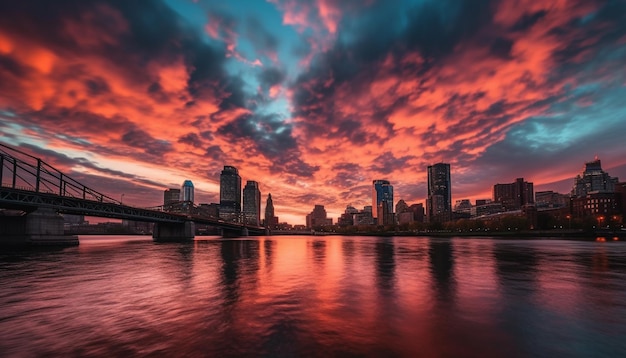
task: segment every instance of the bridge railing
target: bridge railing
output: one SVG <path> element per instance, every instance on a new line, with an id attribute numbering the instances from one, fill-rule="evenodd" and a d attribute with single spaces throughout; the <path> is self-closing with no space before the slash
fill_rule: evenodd
<path id="1" fill-rule="evenodd" d="M 72 178 L 64 174 L 59 170 L 41 159 L 28 154 L 0 143 L 0 181 L 4 187 L 9 187 L 15 189 L 26 190 L 41 193 L 49 193 L 67 197 L 79 198 L 107 203 L 121 204 L 121 202 L 84 185 Z"/>

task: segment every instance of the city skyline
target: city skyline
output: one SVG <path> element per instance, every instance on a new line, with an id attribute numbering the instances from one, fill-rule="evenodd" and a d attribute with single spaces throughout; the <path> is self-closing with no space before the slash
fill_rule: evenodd
<path id="1" fill-rule="evenodd" d="M 122 195 L 125 205 L 154 206 L 164 201 L 165 188 L 179 188 L 185 179 L 194 182 L 196 203 L 220 202 L 220 173 L 224 166 L 239 167 L 241 178 L 258 182 L 260 193 L 272 193 L 276 214 L 283 221 L 302 225 L 313 204 L 323 204 L 329 217 L 337 218 L 349 203 L 359 208 L 371 204 L 371 181 L 382 177 L 392 182 L 396 200 L 425 204 L 427 195 L 427 166 L 440 162 L 451 163 L 452 204 L 455 200 L 489 198 L 496 183 L 509 183 L 520 177 L 534 184 L 534 191 L 569 192 L 582 165 L 597 155 L 612 177 L 626 178 L 625 116 L 626 80 L 622 65 L 626 60 L 626 4 L 616 1 L 531 2 L 481 1 L 476 3 L 407 1 L 394 7 L 383 1 L 355 2 L 275 0 L 267 2 L 155 1 L 3 2 L 0 12 L 0 141 L 40 157 L 74 178 L 112 194 Z"/>

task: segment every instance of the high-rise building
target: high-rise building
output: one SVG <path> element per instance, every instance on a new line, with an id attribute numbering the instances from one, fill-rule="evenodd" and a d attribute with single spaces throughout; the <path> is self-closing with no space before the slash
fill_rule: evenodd
<path id="1" fill-rule="evenodd" d="M 373 210 L 372 212 L 374 220 L 380 225 L 391 225 L 395 223 L 394 217 L 393 204 L 394 199 L 393 196 L 393 187 L 388 180 L 373 180 L 372 197 L 372 206 Z"/>
<path id="2" fill-rule="evenodd" d="M 591 193 L 614 193 L 616 184 L 618 183 L 618 178 L 614 177 L 610 177 L 608 173 L 602 170 L 601 165 L 601 161 L 596 157 L 593 161 L 585 163 L 585 167 L 582 173 L 581 173 L 575 178 L 575 182 L 571 194 L 572 197 L 584 197 Z"/>
<path id="3" fill-rule="evenodd" d="M 506 210 L 520 210 L 525 205 L 530 204 L 534 204 L 534 191 L 532 182 L 527 182 L 522 178 L 517 178 L 515 182 L 506 184 L 496 184 L 493 188 L 493 200 L 496 202 L 501 203 Z"/>
<path id="4" fill-rule="evenodd" d="M 194 186 L 191 180 L 185 180 L 182 186 L 180 193 L 180 201 L 193 203 L 194 201 Z"/>
<path id="5" fill-rule="evenodd" d="M 278 223 L 278 217 L 275 216 L 275 214 L 272 197 L 270 192 L 267 198 L 265 210 L 265 214 L 264 225 L 267 229 L 274 229 L 277 227 Z"/>
<path id="6" fill-rule="evenodd" d="M 174 203 L 179 202 L 181 198 L 180 199 L 181 194 L 181 190 L 177 188 L 169 188 L 164 191 L 164 197 L 163 204 L 166 205 Z"/>
<path id="7" fill-rule="evenodd" d="M 234 222 L 239 221 L 239 216 L 241 212 L 241 178 L 236 167 L 231 166 L 224 166 L 220 176 L 220 218 L 224 220 Z"/>
<path id="8" fill-rule="evenodd" d="M 260 216 L 261 206 L 261 195 L 257 181 L 252 181 L 248 180 L 243 190 L 243 209 L 244 219 L 245 223 L 251 225 L 260 226 L 261 222 Z"/>
<path id="9" fill-rule="evenodd" d="M 427 188 L 428 192 L 427 203 L 427 217 L 430 222 L 441 222 L 451 220 L 451 213 L 452 209 L 451 204 L 451 187 L 450 164 L 444 163 L 438 163 L 428 167 L 428 179 Z"/>

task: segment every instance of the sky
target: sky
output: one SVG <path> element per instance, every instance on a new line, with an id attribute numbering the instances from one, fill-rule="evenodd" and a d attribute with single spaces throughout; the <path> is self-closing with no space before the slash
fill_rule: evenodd
<path id="1" fill-rule="evenodd" d="M 493 184 L 513 182 L 518 176 L 534 183 L 535 189 L 567 193 L 585 162 L 599 157 L 606 172 L 626 180 L 626 1 L 566 0 L 474 1 L 448 0 L 258 0 L 0 1 L 0 141 L 43 159 L 68 175 L 114 198 L 123 196 L 125 204 L 144 207 L 162 204 L 164 190 L 192 179 L 197 203 L 219 202 L 219 175 L 224 165 L 236 166 L 243 180 L 259 181 L 263 203 L 270 192 L 279 220 L 301 225 L 315 204 L 322 204 L 335 220 L 350 204 L 360 209 L 371 204 L 372 180 L 388 179 L 394 187 L 395 200 L 404 199 L 409 205 L 426 201 L 427 166 L 441 161 L 451 164 L 452 200 L 490 198 Z"/>

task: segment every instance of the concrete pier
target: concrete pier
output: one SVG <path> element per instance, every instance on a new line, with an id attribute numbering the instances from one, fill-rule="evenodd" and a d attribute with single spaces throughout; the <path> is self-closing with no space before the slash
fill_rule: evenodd
<path id="1" fill-rule="evenodd" d="M 183 223 L 155 223 L 153 234 L 153 240 L 156 242 L 177 242 L 192 241 L 195 236 L 195 223 L 191 221 L 187 221 Z"/>
<path id="2" fill-rule="evenodd" d="M 44 208 L 40 208 L 32 212 L 22 216 L 0 216 L 0 245 L 5 246 L 74 246 L 79 244 L 78 237 L 74 235 L 64 235 L 64 221 L 62 216 L 52 209 Z"/>

